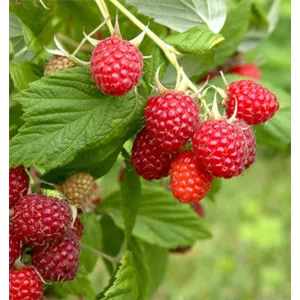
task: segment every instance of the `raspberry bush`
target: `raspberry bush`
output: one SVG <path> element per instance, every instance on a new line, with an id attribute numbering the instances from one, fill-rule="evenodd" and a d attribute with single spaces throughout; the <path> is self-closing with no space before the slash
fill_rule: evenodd
<path id="1" fill-rule="evenodd" d="M 10 1 L 10 25 L 20 30 L 10 40 L 10 140 L 9 198 L 10 220 L 9 233 L 10 299 L 66 298 L 74 296 L 86 299 L 150 299 L 162 282 L 169 253 L 187 253 L 197 241 L 213 237 L 214 232 L 209 232 L 209 222 L 203 223 L 205 202 L 218 197 L 217 203 L 222 201 L 222 186 L 231 178 L 242 175 L 247 181 L 247 169 L 253 166 L 260 149 L 256 145 L 289 146 L 288 107 L 289 100 L 280 89 L 260 80 L 262 75 L 257 65 L 247 62 L 245 58 L 253 43 L 249 43 L 254 1 L 236 1 L 226 6 L 226 0 L 210 1 L 198 0 L 186 5 L 181 1 L 125 0 L 68 1 L 36 1 Z M 92 284 L 98 275 L 98 259 L 102 259 L 111 278 L 102 292 Z M 186 18 L 180 17 L 184 9 Z"/>

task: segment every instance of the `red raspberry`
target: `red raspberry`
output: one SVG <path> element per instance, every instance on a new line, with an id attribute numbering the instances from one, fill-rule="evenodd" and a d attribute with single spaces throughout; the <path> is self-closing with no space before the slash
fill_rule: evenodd
<path id="1" fill-rule="evenodd" d="M 259 69 L 256 65 L 249 63 L 247 64 L 243 64 L 235 67 L 228 72 L 231 73 L 236 74 L 238 75 L 252 78 L 260 80 L 261 78 L 261 74 Z"/>
<path id="2" fill-rule="evenodd" d="M 195 203 L 191 204 L 191 206 L 196 213 L 201 217 L 199 218 L 204 218 L 205 214 L 205 213 L 203 205 L 200 204 L 202 203 Z"/>
<path id="3" fill-rule="evenodd" d="M 203 167 L 197 164 L 196 159 L 192 151 L 185 151 L 187 152 L 182 152 L 177 155 L 172 162 L 171 166 L 170 175 L 170 187 L 172 191 L 174 197 L 183 203 L 190 203 L 199 201 L 206 195 L 210 188 L 213 178 Z"/>
<path id="4" fill-rule="evenodd" d="M 21 256 L 22 252 L 22 243 L 16 238 L 11 229 L 11 226 L 9 226 L 9 264 L 12 265 L 13 265 L 16 260 Z"/>
<path id="5" fill-rule="evenodd" d="M 136 169 L 137 174 L 148 180 L 159 179 L 168 175 L 169 173 L 171 162 L 175 154 L 170 152 L 165 151 L 154 143 L 154 139 L 150 136 L 145 128 L 138 133 L 134 141 L 132 150 L 131 165 Z"/>
<path id="6" fill-rule="evenodd" d="M 103 93 L 113 96 L 121 96 L 125 94 L 135 86 L 136 86 L 142 74 L 143 62 L 143 58 L 141 53 L 137 47 L 129 42 L 116 37 L 110 37 L 99 42 L 93 52 L 91 60 L 90 69 L 93 79 L 97 86 L 101 89 Z"/>
<path id="7" fill-rule="evenodd" d="M 254 133 L 252 127 L 248 125 L 245 121 L 241 120 L 238 120 L 236 124 L 242 129 L 244 135 L 245 141 L 246 152 L 244 164 L 244 168 L 246 169 L 248 168 L 254 163 L 256 155 L 256 138 Z"/>
<path id="8" fill-rule="evenodd" d="M 21 165 L 17 167 L 9 169 L 9 208 L 11 208 L 16 204 L 20 197 L 27 194 L 28 193 L 29 183 L 29 177 L 26 172 L 24 166 Z"/>
<path id="9" fill-rule="evenodd" d="M 18 201 L 14 208 L 14 212 L 12 216 L 12 221 L 11 226 L 16 238 L 28 245 L 41 245 L 56 238 L 60 237 L 70 228 L 72 221 L 72 212 L 69 206 L 65 203 L 56 198 L 33 194 L 24 197 Z"/>
<path id="10" fill-rule="evenodd" d="M 42 299 L 43 295 L 43 284 L 41 280 L 35 271 L 33 267 L 26 267 L 22 269 L 13 269 L 9 270 L 9 300 L 38 300 Z"/>
<path id="11" fill-rule="evenodd" d="M 238 102 L 237 117 L 238 119 L 242 119 L 250 125 L 256 125 L 265 122 L 269 119 L 274 116 L 275 112 L 279 109 L 279 104 L 277 100 L 275 95 L 261 85 L 251 80 L 241 80 L 239 81 L 233 82 L 230 84 L 227 92 L 229 97 L 226 103 L 226 112 L 229 117 L 234 113 L 235 105 L 236 101 Z"/>
<path id="12" fill-rule="evenodd" d="M 80 248 L 79 240 L 76 234 L 73 230 L 70 230 L 62 237 L 56 240 L 49 244 L 43 246 L 35 247 L 32 252 L 32 261 L 34 266 L 44 279 L 53 281 L 58 282 L 75 279 L 77 274 L 79 262 Z"/>
<path id="13" fill-rule="evenodd" d="M 238 175 L 242 173 L 244 168 L 245 154 L 245 142 L 243 133 L 239 126 L 229 123 L 227 120 L 221 119 L 219 120 L 208 120 L 200 124 L 196 129 L 192 140 L 194 152 L 199 163 L 203 165 L 205 169 L 213 175 L 217 177 L 230 178 Z"/>
<path id="14" fill-rule="evenodd" d="M 82 235 L 83 237 L 84 231 L 84 226 L 80 219 L 78 218 L 77 217 L 73 225 L 72 229 L 75 233 L 77 235 L 78 239 L 81 239 Z"/>
<path id="15" fill-rule="evenodd" d="M 196 127 L 199 121 L 199 108 L 198 106 L 192 97 L 178 93 L 168 92 L 167 94 L 152 97 L 147 100 L 145 112 L 146 127 L 150 135 L 154 138 L 156 143 L 162 148 L 167 151 L 179 151 L 181 146 L 184 146 L 187 141 L 191 138 Z"/>

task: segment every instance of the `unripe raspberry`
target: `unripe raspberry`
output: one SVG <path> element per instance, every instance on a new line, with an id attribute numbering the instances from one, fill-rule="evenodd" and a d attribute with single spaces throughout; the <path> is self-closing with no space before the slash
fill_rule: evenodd
<path id="1" fill-rule="evenodd" d="M 83 224 L 79 218 L 76 218 L 75 222 L 74 223 L 72 228 L 70 228 L 74 231 L 78 238 L 80 240 L 84 233 L 84 226 Z"/>
<path id="2" fill-rule="evenodd" d="M 168 176 L 170 168 L 171 162 L 175 154 L 164 150 L 160 147 L 156 145 L 153 138 L 149 135 L 145 128 L 138 133 L 134 141 L 132 150 L 131 163 L 136 170 L 137 174 L 148 180 L 159 179 L 163 177 Z"/>
<path id="3" fill-rule="evenodd" d="M 11 229 L 11 226 L 9 226 L 9 262 L 10 266 L 13 265 L 16 260 L 21 256 L 22 252 L 22 244 L 15 236 Z"/>
<path id="4" fill-rule="evenodd" d="M 279 104 L 277 100 L 275 95 L 261 85 L 251 80 L 242 80 L 233 82 L 229 85 L 227 93 L 228 93 L 228 98 L 226 101 L 226 112 L 228 117 L 232 116 L 234 112 L 235 106 L 237 100 L 237 113 L 236 117 L 239 119 L 243 119 L 247 124 L 252 125 L 257 125 L 265 122 L 269 119 L 273 117 L 275 113 L 279 108 Z"/>
<path id="5" fill-rule="evenodd" d="M 105 94 L 113 96 L 121 96 L 125 94 L 137 85 L 142 74 L 143 62 L 143 58 L 141 53 L 137 47 L 129 42 L 116 37 L 110 37 L 99 42 L 95 48 L 91 60 L 90 69 L 93 79 L 96 84 L 102 91 Z"/>
<path id="6" fill-rule="evenodd" d="M 61 186 L 61 190 L 62 194 L 66 197 L 69 202 L 73 204 L 78 204 L 83 206 L 89 199 L 93 191 L 94 179 L 90 174 L 86 173 L 75 173 L 69 177 Z"/>
<path id="7" fill-rule="evenodd" d="M 242 76 L 248 77 L 260 80 L 261 78 L 261 73 L 259 69 L 256 65 L 249 63 L 247 64 L 245 64 L 239 65 L 233 68 L 229 71 L 229 73 L 236 74 Z"/>
<path id="8" fill-rule="evenodd" d="M 32 261 L 34 266 L 44 279 L 53 281 L 58 282 L 75 279 L 77 274 L 79 262 L 80 248 L 79 240 L 76 234 L 73 230 L 69 230 L 64 236 L 60 238 L 53 241 L 52 243 L 46 244 L 43 246 L 35 247 L 32 251 Z"/>
<path id="9" fill-rule="evenodd" d="M 11 208 L 16 204 L 20 197 L 24 196 L 28 193 L 29 185 L 29 177 L 26 172 L 23 165 L 17 166 L 19 167 L 9 169 L 9 208 Z"/>
<path id="10" fill-rule="evenodd" d="M 182 152 L 177 155 L 172 162 L 171 166 L 170 175 L 170 187 L 174 197 L 183 203 L 188 203 L 197 202 L 201 200 L 208 192 L 210 188 L 211 184 L 213 180 L 213 176 L 206 171 L 202 166 L 197 164 L 196 159 L 192 151 L 185 151 L 187 152 Z"/>
<path id="11" fill-rule="evenodd" d="M 196 127 L 199 121 L 199 108 L 198 106 L 192 97 L 175 92 L 168 92 L 167 94 L 152 97 L 147 100 L 145 111 L 146 127 L 149 134 L 154 138 L 156 143 L 163 149 L 167 151 L 179 151 L 181 147 L 185 145 L 187 141 L 191 138 Z"/>
<path id="12" fill-rule="evenodd" d="M 67 57 L 59 55 L 54 55 L 48 62 L 44 71 L 44 75 L 47 76 L 53 73 L 54 72 L 60 71 L 64 69 L 75 67 L 77 65 L 68 57 Z"/>
<path id="13" fill-rule="evenodd" d="M 202 123 L 196 128 L 192 141 L 194 151 L 198 162 L 209 172 L 216 177 L 230 178 L 238 175 L 242 173 L 244 169 L 245 153 L 245 141 L 243 133 L 240 127 L 234 124 L 229 123 L 227 120 L 222 119 L 218 120 L 208 120 Z"/>
<path id="14" fill-rule="evenodd" d="M 33 268 L 34 267 L 26 267 L 22 269 L 9 269 L 9 300 L 41 300 L 43 296 L 43 284 L 41 280 Z"/>
<path id="15" fill-rule="evenodd" d="M 17 238 L 25 244 L 32 246 L 35 245 L 41 245 L 60 237 L 70 228 L 72 221 L 72 212 L 69 206 L 59 199 L 35 194 L 28 195 L 19 200 L 15 206 L 11 221 L 11 226 L 15 236 Z"/>

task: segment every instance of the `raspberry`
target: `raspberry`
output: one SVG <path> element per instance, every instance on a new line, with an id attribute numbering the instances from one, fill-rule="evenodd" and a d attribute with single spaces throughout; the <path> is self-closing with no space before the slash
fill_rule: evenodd
<path id="1" fill-rule="evenodd" d="M 19 200 L 15 206 L 11 224 L 13 232 L 18 239 L 28 245 L 41 245 L 56 238 L 60 237 L 70 228 L 72 221 L 72 212 L 69 206 L 65 203 L 56 198 L 33 194 L 32 195 L 28 195 Z"/>
<path id="2" fill-rule="evenodd" d="M 154 143 L 154 139 L 150 136 L 145 128 L 138 133 L 134 141 L 132 151 L 131 164 L 135 169 L 137 174 L 148 180 L 159 179 L 168 175 L 169 173 L 171 162 L 175 154 L 170 152 L 165 151 Z"/>
<path id="3" fill-rule="evenodd" d="M 147 100 L 145 112 L 146 127 L 150 135 L 154 138 L 156 143 L 162 148 L 167 151 L 179 151 L 180 147 L 185 145 L 186 142 L 191 138 L 196 127 L 199 121 L 199 108 L 193 98 L 179 93 L 171 92 L 165 93 L 167 94 L 152 97 Z"/>
<path id="4" fill-rule="evenodd" d="M 9 226 L 9 264 L 12 265 L 13 265 L 16 260 L 21 256 L 22 252 L 22 244 L 14 235 L 11 229 L 11 226 Z"/>
<path id="5" fill-rule="evenodd" d="M 43 284 L 41 280 L 35 271 L 33 267 L 26 267 L 22 269 L 13 269 L 9 270 L 9 300 L 38 300 L 42 299 L 43 295 Z"/>
<path id="6" fill-rule="evenodd" d="M 241 120 L 238 120 L 236 124 L 242 129 L 244 135 L 245 141 L 246 152 L 244 164 L 244 168 L 246 169 L 248 168 L 254 163 L 256 155 L 256 138 L 254 133 L 252 127 L 248 125 L 245 121 Z"/>
<path id="7" fill-rule="evenodd" d="M 76 219 L 73 225 L 72 229 L 75 233 L 79 240 L 83 236 L 84 232 L 84 226 L 80 220 L 81 219 L 77 218 Z"/>
<path id="8" fill-rule="evenodd" d="M 89 199 L 93 191 L 94 180 L 92 176 L 90 174 L 86 173 L 76 173 L 72 175 L 61 185 L 61 191 L 64 196 L 73 204 L 75 204 L 84 205 Z"/>
<path id="9" fill-rule="evenodd" d="M 99 42 L 93 52 L 91 60 L 90 69 L 93 79 L 96 84 L 102 91 L 105 94 L 113 96 L 122 96 L 128 92 L 135 86 L 136 86 L 142 74 L 143 62 L 143 58 L 141 53 L 137 47 L 129 42 L 116 37 L 110 37 Z"/>
<path id="10" fill-rule="evenodd" d="M 249 63 L 247 64 L 243 64 L 235 67 L 228 72 L 231 73 L 236 74 L 238 75 L 252 78 L 260 80 L 261 78 L 261 74 L 259 69 L 256 65 Z"/>
<path id="11" fill-rule="evenodd" d="M 69 58 L 64 56 L 58 55 L 54 55 L 48 62 L 44 71 L 44 75 L 47 76 L 53 73 L 54 72 L 60 71 L 67 68 L 75 67 L 77 65 Z"/>
<path id="12" fill-rule="evenodd" d="M 56 240 L 49 244 L 43 246 L 35 247 L 32 252 L 32 261 L 34 266 L 41 275 L 45 280 L 50 280 L 58 282 L 75 279 L 77 274 L 79 262 L 80 248 L 79 240 L 76 234 L 73 230 L 70 230 L 62 237 Z"/>
<path id="13" fill-rule="evenodd" d="M 20 197 L 27 194 L 28 193 L 29 183 L 29 177 L 26 172 L 24 166 L 21 165 L 17 167 L 9 169 L 9 208 L 11 208 L 16 204 Z"/>
<path id="14" fill-rule="evenodd" d="M 269 119 L 274 116 L 275 112 L 279 109 L 279 104 L 277 100 L 275 95 L 261 85 L 253 81 L 249 80 L 242 80 L 234 82 L 230 84 L 227 92 L 229 97 L 226 103 L 226 112 L 229 117 L 234 113 L 235 106 L 236 100 L 238 104 L 237 114 L 236 117 L 244 120 L 247 124 L 251 125 L 255 125 L 266 122 Z"/>
<path id="15" fill-rule="evenodd" d="M 239 126 L 229 123 L 227 120 L 222 119 L 218 120 L 208 120 L 200 124 L 196 129 L 192 140 L 194 152 L 199 163 L 203 165 L 206 170 L 216 177 L 230 178 L 238 175 L 242 173 L 244 168 L 245 154 L 245 142 L 243 133 Z"/>
<path id="16" fill-rule="evenodd" d="M 192 209 L 201 217 L 199 218 L 204 218 L 205 213 L 204 210 L 203 205 L 200 204 L 202 203 L 194 203 L 192 204 L 191 205 Z"/>
<path id="17" fill-rule="evenodd" d="M 213 178 L 203 167 L 197 164 L 193 151 L 186 151 L 178 154 L 174 159 L 171 164 L 170 177 L 170 187 L 172 191 L 174 197 L 183 203 L 190 203 L 200 201 L 206 195 L 210 188 Z"/>

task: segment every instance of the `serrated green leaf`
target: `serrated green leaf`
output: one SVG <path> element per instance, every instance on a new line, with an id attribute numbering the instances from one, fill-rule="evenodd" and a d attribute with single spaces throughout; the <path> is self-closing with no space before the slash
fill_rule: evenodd
<path id="1" fill-rule="evenodd" d="M 10 162 L 12 166 L 23 165 L 27 166 L 36 164 L 44 167 L 46 171 L 68 164 L 79 154 L 90 149 L 104 147 L 110 153 L 122 146 L 125 141 L 139 129 L 143 113 L 144 102 L 133 91 L 122 97 L 110 97 L 102 94 L 92 80 L 88 67 L 77 67 L 57 72 L 50 76 L 34 82 L 30 84 L 30 89 L 23 91 L 15 96 L 14 100 L 23 105 L 25 125 L 20 130 L 18 135 L 13 138 L 10 144 Z"/>
<path id="2" fill-rule="evenodd" d="M 10 63 L 10 67 L 9 71 L 12 78 L 13 79 L 15 88 L 19 91 L 29 88 L 29 83 L 35 81 L 39 79 L 43 76 L 43 72 L 40 66 L 30 62 L 18 61 L 16 62 L 14 61 Z"/>
<path id="3" fill-rule="evenodd" d="M 10 138 L 17 134 L 17 130 L 24 124 L 23 120 L 21 119 L 22 111 L 21 105 L 12 101 L 10 101 L 9 112 L 9 134 Z"/>
<path id="4" fill-rule="evenodd" d="M 133 230 L 133 235 L 151 244 L 167 248 L 173 248 L 184 245 L 189 245 L 200 239 L 208 238 L 212 235 L 202 226 L 202 220 L 187 206 L 180 203 L 172 197 L 172 194 L 161 188 L 154 187 L 148 188 L 144 187 L 142 191 L 142 195 L 139 212 L 137 214 L 135 226 Z M 108 214 L 112 217 L 117 226 L 124 229 L 124 220 L 120 209 L 121 197 L 121 192 L 116 192 L 104 199 L 100 204 L 100 208 L 106 210 Z"/>
<path id="5" fill-rule="evenodd" d="M 182 33 L 172 35 L 166 38 L 165 42 L 172 45 L 183 54 L 192 54 L 196 55 L 199 54 L 203 54 L 207 52 L 224 40 L 223 36 L 220 34 L 215 34 L 210 30 L 207 27 L 199 26 L 198 27 L 194 27 Z"/>
<path id="6" fill-rule="evenodd" d="M 193 27 L 201 25 L 206 25 L 212 31 L 216 33 L 220 31 L 224 24 L 226 16 L 226 5 L 224 0 L 216 0 L 212 1 L 206 0 L 200 0 L 196 1 L 190 0 L 167 0 L 163 1 L 157 0 L 126 0 L 126 3 L 136 6 L 140 12 L 152 18 L 157 22 L 179 32 L 185 31 Z"/>
<path id="7" fill-rule="evenodd" d="M 22 27 L 23 34 L 28 51 L 29 50 L 37 52 L 43 50 L 43 48 L 41 44 L 40 44 L 38 40 L 33 33 L 30 28 L 23 24 L 23 29 Z"/>

